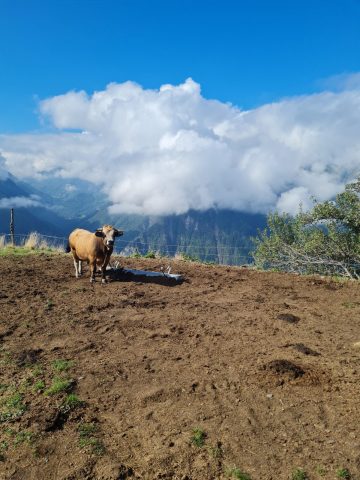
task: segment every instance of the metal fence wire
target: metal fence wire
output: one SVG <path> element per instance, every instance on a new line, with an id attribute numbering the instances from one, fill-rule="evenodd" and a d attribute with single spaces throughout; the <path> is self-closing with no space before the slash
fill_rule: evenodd
<path id="1" fill-rule="evenodd" d="M 145 255 L 149 252 L 172 257 L 178 255 L 183 255 L 193 259 L 205 260 L 214 263 L 235 265 L 251 263 L 248 246 L 241 245 L 229 246 L 223 245 L 195 246 L 180 244 L 157 244 L 153 242 L 145 242 L 135 239 L 128 241 L 121 239 L 117 239 L 114 249 L 114 254 L 116 254 L 127 257 L 139 255 Z M 28 246 L 32 248 L 49 248 L 66 251 L 68 243 L 68 237 L 63 237 L 43 234 L 36 232 L 28 234 L 14 234 L 0 233 L 1 245 L 11 245 L 14 239 L 14 246 Z"/>

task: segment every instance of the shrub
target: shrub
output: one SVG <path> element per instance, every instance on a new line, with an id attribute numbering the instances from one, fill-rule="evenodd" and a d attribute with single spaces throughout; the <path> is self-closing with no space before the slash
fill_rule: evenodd
<path id="1" fill-rule="evenodd" d="M 337 195 L 335 200 L 321 203 L 316 203 L 311 211 L 307 213 L 300 212 L 293 217 L 287 214 L 272 213 L 267 217 L 267 228 L 254 239 L 255 249 L 252 253 L 256 266 L 261 268 L 306 274 L 318 273 L 319 274 L 343 276 L 360 279 L 360 176 L 357 181 L 346 186 L 345 191 Z"/>

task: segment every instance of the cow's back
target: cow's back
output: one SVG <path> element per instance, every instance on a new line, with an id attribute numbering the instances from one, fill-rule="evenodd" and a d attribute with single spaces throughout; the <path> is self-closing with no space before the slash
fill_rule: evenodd
<path id="1" fill-rule="evenodd" d="M 71 251 L 76 254 L 77 257 L 82 260 L 88 260 L 92 257 L 96 257 L 100 254 L 101 256 L 101 239 L 95 236 L 92 232 L 82 229 L 76 229 L 69 235 L 69 243 Z"/>

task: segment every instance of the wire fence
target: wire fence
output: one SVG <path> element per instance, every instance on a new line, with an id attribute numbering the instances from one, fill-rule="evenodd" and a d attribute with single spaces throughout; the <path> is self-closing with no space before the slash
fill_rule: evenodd
<path id="1" fill-rule="evenodd" d="M 177 255 L 187 257 L 194 260 L 197 259 L 214 263 L 223 264 L 235 265 L 252 263 L 249 251 L 249 246 L 241 245 L 199 245 L 193 246 L 190 244 L 168 244 L 152 242 L 146 242 L 135 239 L 131 240 L 117 239 L 114 248 L 114 253 L 125 257 L 146 255 L 150 252 L 155 254 L 173 257 Z M 14 234 L 0 233 L 1 245 L 4 246 L 11 244 L 14 240 L 14 245 L 19 246 L 28 246 L 32 248 L 51 248 L 66 251 L 68 241 L 67 237 L 48 235 L 35 232 L 28 234 Z"/>

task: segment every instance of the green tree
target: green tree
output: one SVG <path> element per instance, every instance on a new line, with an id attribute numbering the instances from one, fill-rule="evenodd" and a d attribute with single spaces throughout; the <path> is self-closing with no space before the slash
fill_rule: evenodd
<path id="1" fill-rule="evenodd" d="M 302 273 L 306 274 L 317 273 L 328 275 L 340 275 L 360 279 L 360 274 L 360 176 L 355 182 L 347 184 L 345 190 L 337 195 L 334 201 L 316 202 L 311 211 L 305 213 L 300 210 L 294 217 L 287 214 L 272 213 L 268 216 L 266 228 L 254 239 L 255 248 L 252 254 L 257 266 L 264 269 L 274 269 L 282 271 Z"/>

